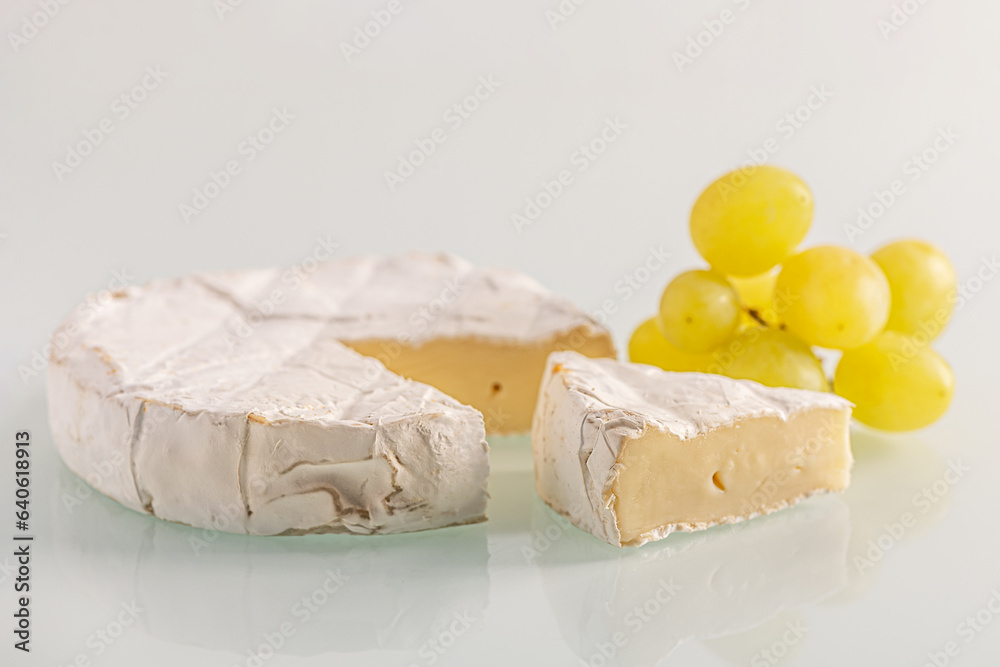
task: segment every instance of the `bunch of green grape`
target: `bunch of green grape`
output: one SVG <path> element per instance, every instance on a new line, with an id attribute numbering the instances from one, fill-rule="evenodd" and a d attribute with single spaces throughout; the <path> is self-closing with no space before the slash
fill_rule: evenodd
<path id="1" fill-rule="evenodd" d="M 710 267 L 678 274 L 664 289 L 658 314 L 642 323 L 633 334 L 628 347 L 631 361 L 656 365 L 666 370 L 705 372 L 752 380 L 768 385 L 830 391 L 831 385 L 813 348 L 842 350 L 831 389 L 856 404 L 854 416 L 861 422 L 882 430 L 901 431 L 916 429 L 932 423 L 946 411 L 954 392 L 954 377 L 949 365 L 929 346 L 950 318 L 956 294 L 956 275 L 947 257 L 931 244 L 918 240 L 903 240 L 889 244 L 868 257 L 843 246 L 820 246 L 797 251 L 813 217 L 813 197 L 805 182 L 787 170 L 767 165 L 733 171 L 711 184 L 696 200 L 690 218 L 690 232 L 696 248 Z"/>

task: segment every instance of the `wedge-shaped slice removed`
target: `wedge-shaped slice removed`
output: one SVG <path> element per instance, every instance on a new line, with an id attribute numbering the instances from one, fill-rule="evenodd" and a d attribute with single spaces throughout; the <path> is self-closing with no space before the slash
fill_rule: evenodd
<path id="1" fill-rule="evenodd" d="M 364 355 L 379 359 L 390 371 L 433 387 L 483 413 L 486 430 L 491 433 L 528 432 L 547 355 L 556 350 L 573 350 L 591 357 L 613 357 L 615 353 L 610 333 L 585 311 L 550 291 L 526 274 L 508 268 L 475 266 L 456 255 L 413 251 L 396 255 L 370 255 L 335 259 L 294 272 L 271 270 L 202 274 L 200 279 L 244 311 L 247 322 L 259 321 L 262 312 L 272 318 L 306 318 L 327 323 L 327 334 Z"/>
<path id="2" fill-rule="evenodd" d="M 833 394 L 764 386 L 754 382 L 707 374 L 666 372 L 652 366 L 584 357 L 573 352 L 556 352 L 549 357 L 534 418 L 532 436 L 537 490 L 544 501 L 579 527 L 616 546 L 637 546 L 677 531 L 690 531 L 743 520 L 784 508 L 818 491 L 840 491 L 849 484 L 852 461 L 849 437 L 851 404 Z"/>

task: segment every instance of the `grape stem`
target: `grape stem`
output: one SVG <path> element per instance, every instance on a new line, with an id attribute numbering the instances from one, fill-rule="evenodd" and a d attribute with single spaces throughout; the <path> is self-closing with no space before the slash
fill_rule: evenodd
<path id="1" fill-rule="evenodd" d="M 747 313 L 757 322 L 764 327 L 769 327 L 768 323 L 763 319 L 756 309 L 750 308 Z"/>

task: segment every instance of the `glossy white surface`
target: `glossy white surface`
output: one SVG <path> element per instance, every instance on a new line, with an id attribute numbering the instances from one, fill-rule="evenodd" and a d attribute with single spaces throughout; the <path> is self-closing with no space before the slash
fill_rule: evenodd
<path id="1" fill-rule="evenodd" d="M 954 640 L 953 665 L 991 665 L 1000 657 L 1000 572 L 998 326 L 996 156 L 1000 154 L 1000 4 L 986 0 L 923 3 L 898 31 L 883 39 L 877 23 L 893 13 L 893 2 L 587 2 L 553 30 L 544 14 L 559 3 L 411 2 L 349 63 L 339 45 L 388 3 L 244 2 L 221 20 L 209 1 L 68 3 L 15 53 L 8 35 L 40 9 L 36 0 L 10 0 L 0 11 L 0 266 L 4 325 L 0 333 L 0 616 L 0 665 L 68 665 L 79 656 L 97 666 L 239 666 L 286 622 L 294 633 L 265 665 L 651 665 L 767 665 L 763 650 L 786 652 L 776 665 L 921 665 Z M 764 147 L 812 185 L 818 213 L 806 243 L 850 243 L 867 252 L 900 235 L 931 238 L 949 254 L 969 295 L 936 346 L 953 364 L 959 383 L 953 407 L 943 420 L 920 433 L 889 437 L 856 431 L 854 483 L 844 496 L 818 498 L 772 517 L 620 551 L 563 524 L 536 498 L 525 440 L 493 442 L 489 523 L 419 535 L 269 539 L 209 534 L 145 517 L 92 494 L 57 460 L 46 424 L 43 375 L 33 376 L 49 334 L 86 292 L 199 270 L 253 268 L 308 262 L 330 241 L 342 256 L 414 248 L 451 250 L 479 264 L 510 264 L 606 319 L 621 346 L 633 326 L 652 313 L 661 288 L 672 275 L 700 264 L 686 233 L 688 208 L 705 184 Z M 10 648 L 13 435 L 30 428 L 34 446 L 34 653 L 24 657 Z M 383 174 L 439 127 L 446 140 L 392 191 Z M 681 72 L 672 57 L 727 8 L 734 20 Z M 61 182 L 52 167 L 105 118 L 114 128 Z M 179 209 L 232 159 L 240 170 L 188 224 Z M 562 193 L 519 233 L 511 219 L 566 170 Z M 110 625 L 134 602 L 143 611 L 105 651 L 92 634 Z M 294 604 L 325 586 L 338 589 L 304 623 Z M 605 151 L 590 161 L 579 147 L 604 133 Z M 262 151 L 242 142 L 266 129 L 275 136 Z M 134 110 L 115 100 L 146 83 Z M 855 230 L 859 207 L 880 211 L 881 215 Z M 478 91 L 466 119 L 450 109 Z M 618 632 L 616 659 L 601 661 Z M 895 527 L 909 512 L 913 527 Z"/>

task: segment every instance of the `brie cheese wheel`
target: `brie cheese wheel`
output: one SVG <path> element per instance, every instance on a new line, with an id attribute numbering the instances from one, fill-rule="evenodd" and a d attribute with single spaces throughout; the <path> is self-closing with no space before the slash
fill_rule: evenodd
<path id="1" fill-rule="evenodd" d="M 542 499 L 578 527 L 615 546 L 637 546 L 677 531 L 691 531 L 746 519 L 781 509 L 817 492 L 842 490 L 849 484 L 852 459 L 849 440 L 850 402 L 831 394 L 796 389 L 767 387 L 754 382 L 707 374 L 667 372 L 649 365 L 588 358 L 572 352 L 560 352 L 550 355 L 533 424 L 532 439 L 537 489 Z"/>
<path id="2" fill-rule="evenodd" d="M 487 433 L 513 433 L 529 431 L 546 358 L 554 350 L 573 350 L 592 357 L 614 357 L 615 351 L 610 333 L 573 303 L 548 291 L 528 275 L 509 269 L 477 267 L 453 255 L 412 252 L 388 256 L 365 256 L 328 261 L 312 269 L 256 271 L 203 275 L 200 281 L 242 311 L 249 331 L 260 318 L 296 318 L 322 321 L 328 325 L 327 334 L 361 353 L 378 359 L 392 372 L 430 385 L 483 412 Z"/>
<path id="3" fill-rule="evenodd" d="M 54 350 L 48 369 L 49 412 L 54 441 L 68 467 L 104 494 L 133 509 L 192 526 L 253 534 L 350 533 L 395 533 L 482 521 L 487 499 L 488 452 L 482 414 L 434 388 L 393 374 L 375 359 L 362 356 L 338 342 L 345 330 L 336 304 L 353 303 L 355 319 L 362 318 L 363 302 L 350 299 L 357 286 L 284 284 L 285 301 L 268 316 L 248 319 L 246 305 L 281 278 L 279 273 L 263 271 L 234 274 L 198 275 L 128 288 L 97 309 L 80 310 L 65 321 L 55 338 L 70 342 Z M 280 288 L 265 293 L 274 300 Z"/>

